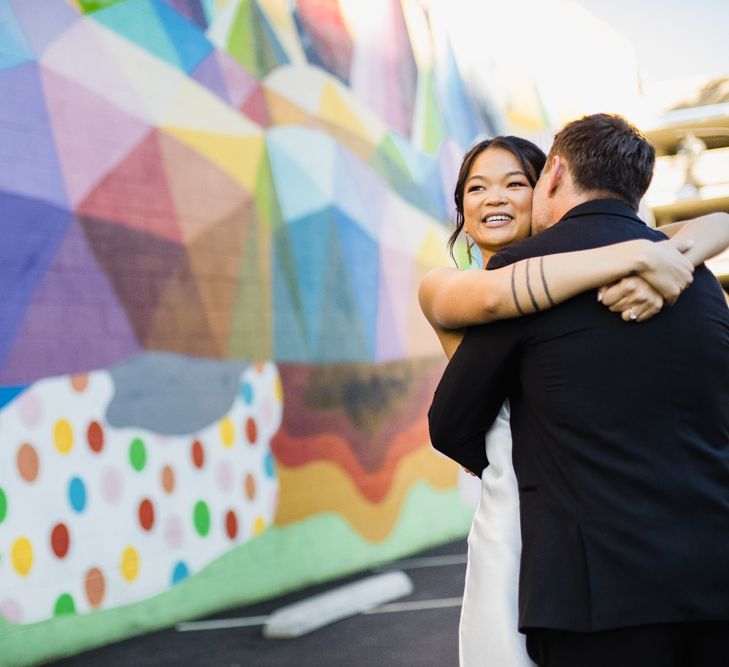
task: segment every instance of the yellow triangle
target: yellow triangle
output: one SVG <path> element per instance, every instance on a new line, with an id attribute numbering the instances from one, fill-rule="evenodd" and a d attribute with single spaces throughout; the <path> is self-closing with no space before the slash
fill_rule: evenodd
<path id="1" fill-rule="evenodd" d="M 351 132 L 367 141 L 371 142 L 372 140 L 364 125 L 348 105 L 342 98 L 330 81 L 324 84 L 318 112 L 318 117 L 327 122 L 338 126 Z"/>
<path id="2" fill-rule="evenodd" d="M 291 124 L 296 125 L 309 125 L 311 121 L 311 117 L 305 111 L 277 93 L 271 90 L 264 85 L 264 92 L 271 121 L 274 126 Z"/>
<path id="3" fill-rule="evenodd" d="M 437 234 L 435 230 L 431 229 L 427 234 L 417 253 L 416 260 L 419 264 L 431 267 L 445 266 L 449 264 L 450 260 L 446 247 L 446 241 L 445 234 Z"/>
<path id="4" fill-rule="evenodd" d="M 264 135 L 242 136 L 231 136 L 171 126 L 164 126 L 159 128 L 205 157 L 224 171 L 249 191 L 254 193 L 256 184 L 258 170 L 264 147 Z"/>

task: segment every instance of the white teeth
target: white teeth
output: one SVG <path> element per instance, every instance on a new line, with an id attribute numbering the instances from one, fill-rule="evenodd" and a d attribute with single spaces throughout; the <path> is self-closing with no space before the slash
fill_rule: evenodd
<path id="1" fill-rule="evenodd" d="M 511 216 L 503 215 L 494 215 L 492 216 L 487 216 L 485 219 L 486 222 L 503 221 L 507 221 L 512 219 Z"/>

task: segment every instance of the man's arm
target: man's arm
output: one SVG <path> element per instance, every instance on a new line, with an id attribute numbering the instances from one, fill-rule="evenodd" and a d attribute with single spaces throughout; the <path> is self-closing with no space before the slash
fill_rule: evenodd
<path id="1" fill-rule="evenodd" d="M 431 441 L 434 448 L 479 476 L 488 463 L 485 450 L 485 435 L 495 419 L 508 394 L 510 384 L 515 378 L 518 368 L 516 352 L 520 333 L 529 317 L 516 320 L 506 320 L 468 328 L 462 342 L 451 359 L 436 390 L 428 415 Z"/>

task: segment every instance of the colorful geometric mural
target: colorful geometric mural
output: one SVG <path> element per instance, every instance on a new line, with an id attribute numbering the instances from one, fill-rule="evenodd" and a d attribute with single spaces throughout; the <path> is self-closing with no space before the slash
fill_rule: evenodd
<path id="1" fill-rule="evenodd" d="M 0 298 L 0 642 L 10 664 L 26 664 L 347 573 L 464 533 L 469 519 L 456 468 L 428 447 L 425 411 L 444 360 L 414 298 L 418 282 L 430 267 L 445 264 L 451 193 L 463 149 L 492 123 L 475 111 L 464 89 L 447 39 L 417 0 L 0 0 L 0 271 L 6 288 Z"/>

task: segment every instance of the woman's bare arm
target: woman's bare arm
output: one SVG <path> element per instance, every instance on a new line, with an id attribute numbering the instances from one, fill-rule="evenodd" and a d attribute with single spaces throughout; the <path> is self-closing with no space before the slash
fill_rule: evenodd
<path id="1" fill-rule="evenodd" d="M 690 220 L 660 227 L 660 231 L 665 232 L 670 238 L 672 243 L 679 243 L 685 247 L 687 241 L 693 242 L 691 246 L 683 255 L 697 266 L 729 247 L 729 213 L 713 213 Z M 639 322 L 659 313 L 662 306 L 660 295 L 639 277 L 628 277 L 612 285 L 601 288 L 599 292 L 602 302 L 614 312 L 620 312 L 624 320 L 629 320 L 632 313 Z M 676 299 L 666 301 L 672 303 Z"/>
<path id="2" fill-rule="evenodd" d="M 696 266 L 720 253 L 729 246 L 729 213 L 717 212 L 698 217 L 691 220 L 660 226 L 659 231 L 663 232 L 674 241 L 693 240 L 693 247 L 684 254 Z"/>
<path id="3" fill-rule="evenodd" d="M 460 329 L 465 326 L 529 314 L 549 308 L 587 290 L 599 287 L 631 274 L 659 276 L 661 283 L 659 290 L 680 293 L 691 281 L 692 266 L 670 242 L 657 243 L 645 240 L 635 240 L 599 248 L 527 259 L 506 267 L 490 271 L 479 270 L 435 269 L 427 274 L 420 285 L 419 298 L 423 313 L 436 330 Z"/>

